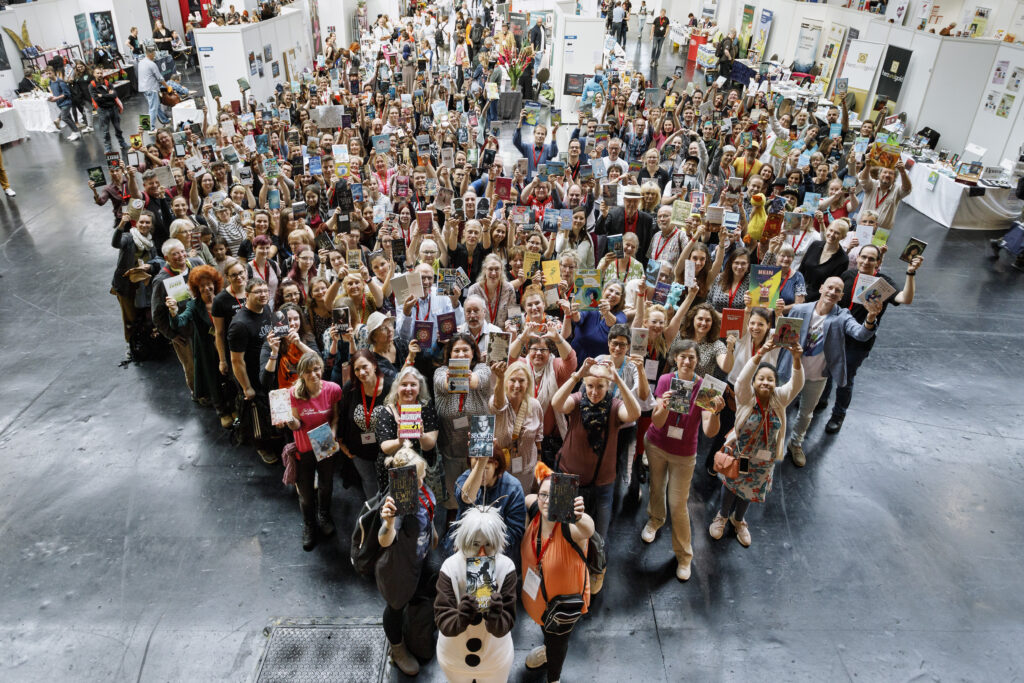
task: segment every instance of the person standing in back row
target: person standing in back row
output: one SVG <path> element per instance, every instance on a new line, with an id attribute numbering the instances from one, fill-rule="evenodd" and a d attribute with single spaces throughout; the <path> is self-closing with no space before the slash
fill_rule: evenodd
<path id="1" fill-rule="evenodd" d="M 666 10 L 662 8 L 658 16 L 653 21 L 651 32 L 652 43 L 653 41 L 651 66 L 657 65 L 660 58 L 663 45 L 670 23 L 667 17 Z"/>
<path id="2" fill-rule="evenodd" d="M 145 97 L 147 102 L 151 125 L 170 123 L 170 119 L 163 114 L 160 105 L 159 88 L 162 86 L 166 87 L 166 82 L 153 58 L 155 54 L 155 48 L 147 45 L 145 58 L 139 61 L 137 66 L 138 72 L 138 89 Z"/>

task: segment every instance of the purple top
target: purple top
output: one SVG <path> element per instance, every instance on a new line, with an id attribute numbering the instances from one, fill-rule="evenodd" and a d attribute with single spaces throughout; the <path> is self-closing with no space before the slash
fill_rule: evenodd
<path id="1" fill-rule="evenodd" d="M 670 454 L 686 457 L 692 457 L 696 454 L 699 430 L 702 423 L 703 410 L 692 403 L 697 395 L 701 383 L 698 379 L 695 383 L 690 399 L 690 409 L 688 414 L 684 415 L 671 411 L 663 427 L 658 427 L 652 423 L 647 431 L 646 436 L 650 444 Z M 657 399 L 670 392 L 671 382 L 676 373 L 669 373 L 661 376 L 658 380 L 654 394 Z M 670 428 L 682 428 L 682 438 L 674 438 L 669 436 Z M 675 429 L 670 430 L 675 434 Z"/>

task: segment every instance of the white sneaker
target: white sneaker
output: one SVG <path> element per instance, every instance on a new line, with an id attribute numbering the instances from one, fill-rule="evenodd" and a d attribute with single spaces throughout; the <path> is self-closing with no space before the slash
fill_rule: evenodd
<path id="1" fill-rule="evenodd" d="M 717 514 L 709 527 L 709 534 L 713 539 L 718 540 L 722 538 L 726 527 L 727 519 L 720 514 Z"/>
<path id="2" fill-rule="evenodd" d="M 747 522 L 745 521 L 736 521 L 730 519 L 735 531 L 738 542 L 744 547 L 750 547 L 752 541 Z"/>
<path id="3" fill-rule="evenodd" d="M 641 538 L 643 542 L 650 544 L 655 540 L 657 529 L 652 524 L 650 519 L 645 525 L 641 533 Z"/>
<path id="4" fill-rule="evenodd" d="M 526 659 L 525 665 L 527 669 L 538 669 L 547 664 L 546 653 L 546 648 L 543 644 L 531 650 Z"/>
<path id="5" fill-rule="evenodd" d="M 678 580 L 683 582 L 688 581 L 691 576 L 691 566 L 689 563 L 685 565 L 680 562 L 677 566 L 676 576 Z"/>
<path id="6" fill-rule="evenodd" d="M 68 137 L 68 141 L 75 141 L 80 139 L 81 135 L 78 133 L 74 133 Z"/>
<path id="7" fill-rule="evenodd" d="M 90 133 L 94 131 L 93 127 L 87 126 L 82 129 L 81 130 L 82 133 Z"/>
<path id="8" fill-rule="evenodd" d="M 6 195 L 12 197 L 16 196 L 16 192 L 11 188 L 6 188 L 5 191 Z"/>

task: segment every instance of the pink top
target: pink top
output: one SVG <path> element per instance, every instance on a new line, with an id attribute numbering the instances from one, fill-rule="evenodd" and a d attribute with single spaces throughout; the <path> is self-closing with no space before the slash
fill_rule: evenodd
<path id="1" fill-rule="evenodd" d="M 702 409 L 694 405 L 693 401 L 697 395 L 700 384 L 699 380 L 694 386 L 690 399 L 690 409 L 687 415 L 674 412 L 670 412 L 664 426 L 659 428 L 652 423 L 647 431 L 646 436 L 651 445 L 673 455 L 691 457 L 696 454 L 699 430 L 702 423 Z M 670 392 L 671 382 L 676 373 L 668 373 L 659 378 L 655 391 L 655 397 L 658 398 Z M 672 426 L 682 428 L 682 438 L 669 438 L 669 430 Z"/>
<path id="2" fill-rule="evenodd" d="M 307 432 L 330 421 L 333 411 L 334 405 L 340 401 L 342 394 L 341 388 L 338 384 L 328 381 L 323 381 L 321 391 L 316 397 L 305 400 L 300 400 L 295 397 L 293 387 L 291 397 L 291 404 L 301 423 L 301 428 L 294 432 L 294 436 L 296 447 L 300 453 L 307 453 L 313 450 L 308 437 Z"/>

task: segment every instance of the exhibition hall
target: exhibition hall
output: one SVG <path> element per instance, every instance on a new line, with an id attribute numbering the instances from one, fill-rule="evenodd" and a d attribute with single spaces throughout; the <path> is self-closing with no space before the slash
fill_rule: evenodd
<path id="1" fill-rule="evenodd" d="M 897 0 L 7 0 L 0 3 L 0 246 L 0 449 L 0 681 L 436 681 L 440 682 L 1016 680 L 1024 676 L 1021 524 L 1020 438 L 1024 247 L 1024 0 Z"/>

